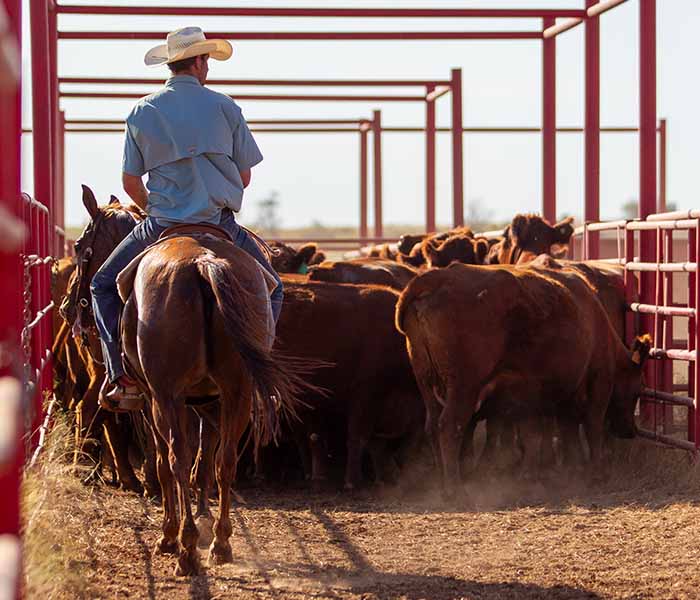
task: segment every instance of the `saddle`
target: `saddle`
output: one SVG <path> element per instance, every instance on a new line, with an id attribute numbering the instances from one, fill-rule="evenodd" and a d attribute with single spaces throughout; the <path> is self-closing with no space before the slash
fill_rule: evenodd
<path id="1" fill-rule="evenodd" d="M 181 223 L 169 227 L 162 232 L 159 237 L 159 241 L 172 237 L 183 235 L 194 235 L 195 237 L 199 235 L 211 235 L 225 241 L 234 242 L 230 234 L 224 229 L 216 225 L 207 223 L 198 223 L 194 224 L 186 223 Z"/>
<path id="2" fill-rule="evenodd" d="M 216 225 L 206 223 L 190 224 L 184 223 L 170 226 L 162 232 L 157 241 L 150 245 L 130 262 L 119 274 L 116 281 L 119 295 L 123 303 L 126 303 L 132 291 L 139 264 L 146 254 L 153 248 L 159 244 L 176 237 L 187 236 L 197 238 L 213 238 L 233 244 L 232 236 L 224 229 Z M 263 276 L 270 294 L 276 288 L 277 282 L 260 263 L 256 261 L 258 267 Z"/>

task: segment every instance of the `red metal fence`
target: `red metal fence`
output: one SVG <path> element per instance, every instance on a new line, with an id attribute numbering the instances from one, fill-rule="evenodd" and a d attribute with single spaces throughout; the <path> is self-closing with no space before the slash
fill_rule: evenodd
<path id="1" fill-rule="evenodd" d="M 639 220 L 587 224 L 577 229 L 578 244 L 574 244 L 576 259 L 599 258 L 598 247 L 592 248 L 591 238 L 607 231 L 615 234 L 605 260 L 624 266 L 629 310 L 626 332 L 629 343 L 635 333 L 650 333 L 654 339 L 651 359 L 645 368 L 645 381 L 640 404 L 640 435 L 676 447 L 693 451 L 700 449 L 700 411 L 697 404 L 700 379 L 698 371 L 697 351 L 700 332 L 700 321 L 697 317 L 700 283 L 697 275 L 700 210 L 654 214 Z M 687 423 L 685 427 L 674 418 L 673 406 L 687 408 Z M 687 327 L 678 327 L 674 320 L 687 320 Z M 687 365 L 681 369 L 674 369 L 675 361 Z M 641 258 L 641 249 L 647 246 L 646 258 Z M 683 234 L 685 239 L 674 238 L 674 234 Z M 643 286 L 642 277 L 648 277 L 649 281 Z"/>

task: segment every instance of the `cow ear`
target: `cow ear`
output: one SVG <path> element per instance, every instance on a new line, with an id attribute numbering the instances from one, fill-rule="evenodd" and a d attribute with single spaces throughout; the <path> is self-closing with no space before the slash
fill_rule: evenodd
<path id="1" fill-rule="evenodd" d="M 487 240 L 483 238 L 480 238 L 475 241 L 475 253 L 478 260 L 478 264 L 483 264 L 487 255 L 489 251 L 489 244 Z"/>
<path id="2" fill-rule="evenodd" d="M 644 334 L 644 335 L 636 337 L 631 348 L 631 361 L 641 367 L 649 356 L 652 345 L 652 338 L 650 334 Z"/>
<path id="3" fill-rule="evenodd" d="M 87 185 L 83 184 L 81 186 L 83 191 L 82 198 L 83 203 L 89 215 L 93 220 L 99 213 L 99 209 L 97 201 L 93 192 Z"/>
<path id="4" fill-rule="evenodd" d="M 517 245 L 518 240 L 523 240 L 526 236 L 526 231 L 529 221 L 528 215 L 518 214 L 513 219 L 510 228 L 510 237 L 514 242 Z"/>
<path id="5" fill-rule="evenodd" d="M 317 251 L 317 245 L 314 243 L 309 243 L 299 248 L 297 254 L 303 263 L 309 264 L 311 259 Z"/>
<path id="6" fill-rule="evenodd" d="M 573 224 L 572 226 L 573 218 L 569 217 L 553 226 L 554 232 L 554 244 L 568 244 L 574 232 Z"/>
<path id="7" fill-rule="evenodd" d="M 421 244 L 421 248 L 423 256 L 428 263 L 432 263 L 437 259 L 439 255 L 438 250 L 438 246 L 439 242 L 431 238 L 428 238 Z"/>
<path id="8" fill-rule="evenodd" d="M 326 257 L 325 253 L 321 251 L 316 251 L 308 262 L 308 266 L 320 264 L 326 261 Z"/>

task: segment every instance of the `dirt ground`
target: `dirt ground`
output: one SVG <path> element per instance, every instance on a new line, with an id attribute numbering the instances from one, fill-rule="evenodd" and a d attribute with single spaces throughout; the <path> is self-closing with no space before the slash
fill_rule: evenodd
<path id="1" fill-rule="evenodd" d="M 464 508 L 446 505 L 425 472 L 402 486 L 349 494 L 335 490 L 315 494 L 305 489 L 241 488 L 245 502 L 232 509 L 234 563 L 205 569 L 204 575 L 191 578 L 173 577 L 174 558 L 152 554 L 162 518 L 162 509 L 136 496 L 104 486 L 86 487 L 73 475 L 46 465 L 42 473 L 30 474 L 27 487 L 27 598 L 287 599 L 316 598 L 343 599 L 467 599 L 690 598 L 700 598 L 700 504 L 698 500 L 698 467 L 683 453 L 634 442 L 616 453 L 608 482 L 590 488 L 578 477 L 568 481 L 561 475 L 543 484 L 490 478 L 466 483 Z M 206 551 L 200 551 L 206 566 Z"/>

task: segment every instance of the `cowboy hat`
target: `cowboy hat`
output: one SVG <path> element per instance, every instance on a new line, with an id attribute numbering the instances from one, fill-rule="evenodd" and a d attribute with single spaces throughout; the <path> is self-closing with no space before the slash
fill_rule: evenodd
<path id="1" fill-rule="evenodd" d="M 144 61 L 147 66 L 157 66 L 171 63 L 200 55 L 207 54 L 214 59 L 222 61 L 229 59 L 233 52 L 231 44 L 227 40 L 219 39 L 207 39 L 200 27 L 186 27 L 169 33 L 167 37 L 167 43 L 154 47 L 145 54 Z"/>

